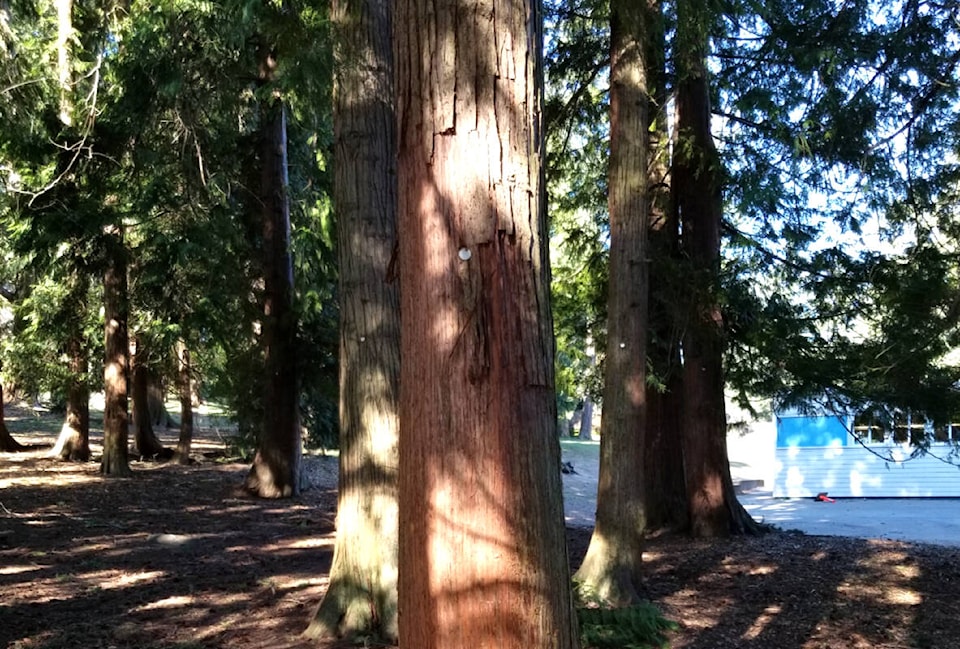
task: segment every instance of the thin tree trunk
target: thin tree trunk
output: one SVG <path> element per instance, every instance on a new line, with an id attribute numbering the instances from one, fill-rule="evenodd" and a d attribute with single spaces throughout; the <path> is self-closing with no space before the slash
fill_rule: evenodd
<path id="1" fill-rule="evenodd" d="M 648 531 L 663 529 L 686 529 L 688 522 L 680 418 L 682 410 L 682 382 L 677 301 L 679 294 L 674 276 L 679 265 L 679 224 L 671 204 L 669 169 L 669 138 L 667 130 L 667 99 L 664 19 L 660 0 L 647 0 L 648 14 L 646 63 L 649 89 L 648 170 L 650 285 L 648 324 L 649 338 L 647 357 L 654 376 L 647 383 L 647 419 L 644 469 L 643 473 Z"/>
<path id="2" fill-rule="evenodd" d="M 644 42 L 644 11 L 634 0 L 613 0 L 611 7 L 611 51 L 609 199 L 610 241 L 607 336 L 596 523 L 585 558 L 574 578 L 581 590 L 611 606 L 623 606 L 639 602 L 642 582 L 642 538 L 646 525 L 642 473 L 644 458 L 646 411 L 646 362 L 648 299 L 647 203 L 647 92 Z"/>
<path id="3" fill-rule="evenodd" d="M 677 98 L 678 140 L 673 176 L 676 208 L 680 215 L 683 251 L 691 267 L 688 278 L 692 283 L 687 293 L 690 300 L 683 340 L 684 386 L 683 451 L 691 530 L 695 537 L 712 537 L 758 531 L 759 527 L 737 501 L 730 473 L 726 445 L 726 427 L 722 357 L 724 348 L 722 315 L 719 303 L 720 226 L 722 211 L 720 163 L 711 135 L 708 75 L 705 62 L 708 40 L 709 10 L 692 0 L 681 0 L 678 4 L 678 86 Z"/>
<path id="4" fill-rule="evenodd" d="M 72 124 L 73 101 L 72 103 L 73 79 L 71 66 L 70 47 L 73 35 L 72 16 L 72 0 L 55 0 L 57 12 L 57 73 L 60 90 L 60 110 L 59 117 L 62 123 L 68 126 Z"/>
<path id="5" fill-rule="evenodd" d="M 564 649 L 579 646 L 566 555 L 553 374 L 553 345 L 542 177 L 540 27 L 539 1 L 479 1 L 468 7 L 458 0 L 401 0 L 395 4 L 398 132 L 398 220 L 402 315 L 400 427 L 400 645 L 412 649 Z"/>
<path id="6" fill-rule="evenodd" d="M 50 455 L 66 461 L 85 462 L 90 459 L 89 434 L 89 388 L 87 382 L 88 358 L 81 331 L 78 329 L 70 333 L 67 343 L 67 350 L 70 361 L 70 382 L 67 392 L 66 417 L 57 441 Z M 84 282 L 84 296 L 86 292 L 86 282 Z M 79 321 L 75 324 L 79 327 Z"/>
<path id="7" fill-rule="evenodd" d="M 181 408 L 181 418 L 178 442 L 173 459 L 180 464 L 189 464 L 194 425 L 193 408 L 193 394 L 191 356 L 189 350 L 184 342 L 180 341 L 177 345 L 178 379 L 177 383 L 179 400 Z"/>
<path id="8" fill-rule="evenodd" d="M 397 639 L 398 512 L 397 475 L 399 420 L 400 329 L 398 288 L 391 278 L 390 264 L 396 241 L 396 180 L 390 13 L 390 0 L 338 0 L 333 3 L 333 18 L 337 27 L 337 73 L 334 97 L 335 156 L 337 161 L 334 190 L 339 232 L 340 328 L 340 476 L 336 542 L 328 589 L 307 632 L 309 636 L 374 637 L 391 643 Z"/>
<path id="9" fill-rule="evenodd" d="M 114 225 L 106 238 L 107 252 L 107 266 L 104 277 L 105 360 L 104 367 L 104 390 L 105 394 L 103 452 L 101 463 L 101 473 L 108 476 L 126 476 L 131 474 L 128 461 L 128 409 L 127 382 L 128 360 L 127 309 L 127 272 L 126 251 L 121 228 Z"/>
<path id="10" fill-rule="evenodd" d="M 594 405 L 592 399 L 587 395 L 585 395 L 583 401 L 580 420 L 579 422 L 578 437 L 583 440 L 593 440 L 592 431 L 594 415 Z"/>
<path id="11" fill-rule="evenodd" d="M 149 406 L 149 368 L 147 364 L 147 353 L 141 336 L 137 335 L 135 339 L 135 351 L 132 361 L 132 379 L 133 407 L 135 438 L 135 446 L 138 456 L 143 460 L 169 459 L 172 455 L 172 451 L 163 447 L 153 430 L 151 414 Z"/>
<path id="12" fill-rule="evenodd" d="M 260 204 L 262 211 L 262 230 L 264 281 L 264 313 L 261 338 L 266 376 L 263 393 L 264 415 L 257 453 L 244 484 L 247 491 L 262 498 L 279 498 L 297 495 L 300 489 L 301 438 L 299 420 L 299 398 L 296 365 L 296 317 L 293 308 L 293 277 L 291 257 L 287 159 L 286 113 L 283 101 L 278 95 L 262 102 L 260 108 Z M 277 63 L 274 53 L 266 47 L 261 47 L 259 81 L 262 86 L 272 83 Z"/>

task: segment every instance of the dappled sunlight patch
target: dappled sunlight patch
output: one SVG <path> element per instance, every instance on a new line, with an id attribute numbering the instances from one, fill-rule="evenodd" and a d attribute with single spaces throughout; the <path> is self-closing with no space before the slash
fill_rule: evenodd
<path id="1" fill-rule="evenodd" d="M 782 611 L 781 605 L 772 605 L 765 608 L 761 614 L 756 619 L 752 625 L 741 635 L 742 639 L 752 641 L 759 637 L 766 628 Z"/>
<path id="2" fill-rule="evenodd" d="M 14 575 L 46 569 L 50 567 L 46 565 L 38 565 L 35 564 L 31 565 L 7 566 L 0 566 L 0 576 L 7 575 Z"/>
<path id="3" fill-rule="evenodd" d="M 197 601 L 197 597 L 190 595 L 175 595 L 138 606 L 132 609 L 132 612 L 138 612 L 183 608 L 194 606 Z"/>
<path id="4" fill-rule="evenodd" d="M 326 548 L 333 548 L 335 541 L 335 534 L 331 533 L 323 536 L 313 536 L 290 539 L 265 547 L 267 550 L 280 549 L 292 550 Z"/>
<path id="5" fill-rule="evenodd" d="M 897 587 L 893 587 L 886 590 L 884 594 L 885 599 L 888 603 L 896 605 L 915 606 L 922 604 L 924 598 L 918 593 L 911 589 Z"/>
<path id="6" fill-rule="evenodd" d="M 167 574 L 162 571 L 144 571 L 133 573 L 120 572 L 114 570 L 107 571 L 109 576 L 102 576 L 96 579 L 90 581 L 95 585 L 103 589 L 120 589 L 129 587 L 142 582 L 149 582 L 163 577 Z"/>

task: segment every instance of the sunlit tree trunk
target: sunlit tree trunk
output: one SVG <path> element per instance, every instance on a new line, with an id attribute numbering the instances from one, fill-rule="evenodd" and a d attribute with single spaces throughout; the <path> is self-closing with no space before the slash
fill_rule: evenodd
<path id="1" fill-rule="evenodd" d="M 664 19 L 660 0 L 646 0 L 649 18 L 646 30 L 646 62 L 649 93 L 648 162 L 649 245 L 650 277 L 647 359 L 653 375 L 647 383 L 647 419 L 644 454 L 643 477 L 648 531 L 685 528 L 688 521 L 681 438 L 682 384 L 677 301 L 679 297 L 675 277 L 679 256 L 679 224 L 671 204 L 669 169 L 669 156 Z"/>
<path id="2" fill-rule="evenodd" d="M 57 441 L 50 455 L 64 460 L 84 462 L 90 460 L 89 433 L 89 415 L 88 354 L 84 339 L 81 318 L 87 307 L 86 297 L 88 286 L 86 277 L 78 278 L 69 300 L 74 313 L 69 316 L 67 325 L 71 328 L 67 338 L 66 348 L 70 370 L 69 384 L 67 388 L 66 417 Z"/>
<path id="3" fill-rule="evenodd" d="M 695 0 L 680 0 L 678 7 L 677 109 L 678 131 L 673 176 L 673 187 L 682 229 L 682 250 L 690 266 L 687 321 L 682 340 L 684 369 L 683 452 L 691 531 L 695 537 L 715 537 L 758 530 L 757 526 L 737 500 L 730 475 L 726 444 L 726 427 L 722 357 L 724 348 L 722 315 L 719 300 L 720 228 L 722 209 L 719 160 L 710 129 L 709 83 L 705 60 L 708 47 L 709 10 Z"/>
<path id="4" fill-rule="evenodd" d="M 103 293 L 105 330 L 104 390 L 105 396 L 103 431 L 103 453 L 101 461 L 101 473 L 110 476 L 125 476 L 131 473 L 128 462 L 128 408 L 127 375 L 128 366 L 127 303 L 127 272 L 126 251 L 121 227 L 112 226 L 106 234 L 105 240 L 107 247 L 107 266 L 104 276 L 104 289 Z"/>
<path id="5" fill-rule="evenodd" d="M 174 456 L 175 461 L 180 464 L 189 464 L 194 425 L 192 371 L 190 350 L 182 340 L 177 345 L 178 378 L 177 383 L 181 419 L 178 442 Z"/>
<path id="6" fill-rule="evenodd" d="M 613 0 L 611 7 L 611 28 L 609 205 L 610 237 L 607 333 L 597 506 L 595 528 L 585 557 L 574 578 L 579 588 L 609 605 L 624 606 L 639 601 L 642 575 L 642 538 L 646 525 L 642 472 L 644 457 L 646 410 L 646 362 L 648 298 L 647 112 L 648 102 L 644 54 L 644 11 L 635 0 Z"/>
<path id="7" fill-rule="evenodd" d="M 73 34 L 72 16 L 73 0 L 55 0 L 57 15 L 57 74 L 60 91 L 60 110 L 59 117 L 62 123 L 68 126 L 72 124 L 72 92 L 73 78 L 71 66 L 70 47 Z"/>
<path id="8" fill-rule="evenodd" d="M 336 27 L 337 69 L 334 98 L 335 170 L 334 196 L 339 232 L 340 327 L 340 473 L 336 544 L 328 589 L 308 631 L 309 636 L 372 637 L 391 642 L 397 639 L 398 510 L 397 487 L 400 344 L 399 295 L 389 267 L 396 242 L 396 175 L 390 22 L 391 0 L 338 0 L 332 4 Z"/>
<path id="9" fill-rule="evenodd" d="M 259 150 L 260 188 L 259 204 L 261 209 L 264 289 L 261 342 L 264 353 L 265 379 L 263 393 L 264 415 L 257 451 L 244 485 L 248 492 L 263 498 L 278 498 L 298 495 L 300 487 L 301 440 L 299 418 L 299 399 L 296 366 L 296 315 L 293 309 L 293 277 L 290 242 L 286 123 L 286 110 L 281 97 L 276 92 L 273 97 L 263 100 L 260 106 L 260 137 Z M 259 53 L 260 59 L 258 82 L 262 87 L 273 83 L 277 62 L 275 54 L 270 48 L 262 46 Z"/>
<path id="10" fill-rule="evenodd" d="M 553 336 L 549 304 L 549 276 L 542 177 L 540 14 L 536 0 L 480 1 L 468 6 L 457 0 L 401 0 L 395 3 L 398 134 L 398 219 L 401 317 L 399 644 L 410 649 L 563 649 L 578 646 L 565 545 L 553 371 Z"/>

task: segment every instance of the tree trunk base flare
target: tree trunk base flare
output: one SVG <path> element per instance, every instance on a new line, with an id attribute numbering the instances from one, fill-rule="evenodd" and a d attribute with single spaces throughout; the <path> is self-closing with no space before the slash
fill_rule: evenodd
<path id="1" fill-rule="evenodd" d="M 128 477 L 132 476 L 132 471 L 126 457 L 120 457 L 120 454 L 110 453 L 105 448 L 101 463 L 100 473 L 106 477 Z"/>
<path id="2" fill-rule="evenodd" d="M 69 423 L 65 423 L 62 427 L 56 443 L 48 456 L 70 462 L 86 462 L 90 460 L 91 455 L 89 444 L 88 436 L 84 435 L 82 431 L 74 427 Z"/>
<path id="3" fill-rule="evenodd" d="M 0 427 L 0 452 L 21 452 L 27 450 L 28 447 L 21 444 L 14 439 L 4 423 Z"/>
<path id="4" fill-rule="evenodd" d="M 640 562 L 641 551 L 639 547 L 632 558 L 628 552 L 616 549 L 616 542 L 604 542 L 594 535 L 583 561 L 573 578 L 578 599 L 584 604 L 597 604 L 602 607 L 621 608 L 641 603 L 642 583 L 641 578 L 642 566 Z"/>
<path id="5" fill-rule="evenodd" d="M 308 627 L 304 632 L 305 636 L 312 639 L 329 639 L 336 638 L 366 644 L 371 639 L 388 644 L 396 644 L 398 637 L 396 593 L 374 593 L 362 585 L 347 579 L 339 579 L 330 583 L 329 588 Z M 385 620 L 378 615 L 378 611 L 383 613 Z"/>
<path id="6" fill-rule="evenodd" d="M 248 493 L 256 497 L 267 499 L 274 499 L 287 498 L 299 495 L 300 489 L 298 482 L 299 470 L 287 470 L 286 462 L 270 462 L 261 449 L 256 454 L 252 465 L 243 485 L 243 489 Z"/>

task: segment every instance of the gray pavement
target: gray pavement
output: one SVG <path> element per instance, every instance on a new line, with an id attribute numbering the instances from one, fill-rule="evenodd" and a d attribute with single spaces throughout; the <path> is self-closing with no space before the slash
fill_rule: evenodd
<path id="1" fill-rule="evenodd" d="M 938 498 L 926 498 L 838 499 L 834 502 L 818 502 L 812 499 L 774 499 L 769 492 L 752 491 L 739 496 L 741 502 L 755 519 L 787 530 L 796 529 L 808 534 L 858 537 L 870 539 L 886 539 L 936 544 L 960 547 L 960 499 Z"/>
<path id="2" fill-rule="evenodd" d="M 838 499 L 833 503 L 817 502 L 812 499 L 774 499 L 768 487 L 773 484 L 772 476 L 773 456 L 772 442 L 760 437 L 736 436 L 728 440 L 733 478 L 740 489 L 739 499 L 755 519 L 788 530 L 799 530 L 808 534 L 898 540 L 960 547 L 960 498 L 924 498 Z M 599 461 L 599 443 L 564 443 L 563 450 L 564 460 L 572 461 L 578 473 L 563 476 L 566 519 L 568 526 L 592 527 L 596 509 L 596 485 Z"/>

